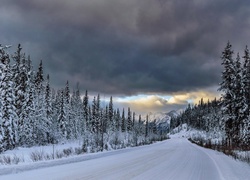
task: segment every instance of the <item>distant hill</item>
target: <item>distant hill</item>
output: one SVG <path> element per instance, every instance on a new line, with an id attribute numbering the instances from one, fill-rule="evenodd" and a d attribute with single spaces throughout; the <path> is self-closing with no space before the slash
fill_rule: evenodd
<path id="1" fill-rule="evenodd" d="M 178 116 L 178 113 L 174 110 L 173 110 L 169 112 L 161 112 L 153 113 L 149 113 L 148 117 L 150 122 L 156 121 L 157 127 L 158 129 L 163 131 L 166 132 L 164 131 L 169 131 L 170 124 L 171 120 L 171 118 L 174 118 Z"/>

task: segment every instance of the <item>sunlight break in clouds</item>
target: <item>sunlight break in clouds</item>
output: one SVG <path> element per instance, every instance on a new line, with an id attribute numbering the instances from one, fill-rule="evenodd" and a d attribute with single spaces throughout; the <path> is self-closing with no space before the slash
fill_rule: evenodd
<path id="1" fill-rule="evenodd" d="M 213 100 L 215 98 L 219 98 L 219 94 L 206 91 L 197 91 L 195 92 L 191 92 L 176 94 L 171 97 L 168 102 L 168 103 L 173 104 L 188 104 L 186 103 L 194 104 L 198 104 L 202 97 L 205 102 L 209 100 Z"/>
<path id="2" fill-rule="evenodd" d="M 200 91 L 178 93 L 170 95 L 171 94 L 161 95 L 141 95 L 116 98 L 114 100 L 118 106 L 125 107 L 131 107 L 132 110 L 144 115 L 150 112 L 168 112 L 172 110 L 176 110 L 176 111 L 185 109 L 189 103 L 191 104 L 195 104 L 199 103 L 199 102 L 202 97 L 204 101 L 212 100 L 219 97 L 219 94 L 215 92 L 203 90 L 198 90 Z"/>
<path id="3" fill-rule="evenodd" d="M 167 105 L 168 100 L 160 96 L 156 95 L 137 95 L 139 96 L 135 96 L 123 98 L 119 98 L 118 97 L 117 102 L 133 104 L 133 106 L 139 106 L 147 108 L 158 106 L 163 106 Z"/>

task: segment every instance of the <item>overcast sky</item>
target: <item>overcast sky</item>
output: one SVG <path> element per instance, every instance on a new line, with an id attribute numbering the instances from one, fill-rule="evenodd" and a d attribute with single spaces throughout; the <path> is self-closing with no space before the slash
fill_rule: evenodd
<path id="1" fill-rule="evenodd" d="M 99 93 L 106 97 L 113 95 L 117 103 L 129 106 L 139 111 L 165 111 L 183 108 L 190 100 L 195 101 L 201 97 L 211 97 L 218 95 L 217 88 L 220 81 L 221 67 L 220 55 L 228 40 L 232 43 L 235 52 L 244 49 L 245 45 L 249 45 L 250 35 L 250 1 L 235 0 L 123 0 L 5 0 L 1 0 L 0 11 L 0 44 L 12 44 L 14 49 L 21 43 L 26 54 L 30 54 L 35 66 L 42 58 L 45 72 L 50 74 L 51 80 L 54 87 L 59 88 L 63 87 L 68 79 L 72 88 L 79 82 L 82 90 L 88 89 L 91 93 Z"/>

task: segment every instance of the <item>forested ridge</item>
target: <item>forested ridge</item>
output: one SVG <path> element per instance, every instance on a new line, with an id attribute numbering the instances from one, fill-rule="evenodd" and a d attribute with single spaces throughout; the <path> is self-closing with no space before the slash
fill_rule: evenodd
<path id="1" fill-rule="evenodd" d="M 148 119 L 142 119 L 140 115 L 138 116 L 128 108 L 126 111 L 114 108 L 111 95 L 108 105 L 102 106 L 99 94 L 90 101 L 87 89 L 83 95 L 78 86 L 71 92 L 68 80 L 64 88 L 57 90 L 51 87 L 49 74 L 45 77 L 43 73 L 43 65 L 41 61 L 37 70 L 34 70 L 30 56 L 26 56 L 22 51 L 21 45 L 18 45 L 17 51 L 12 55 L 7 54 L 9 46 L 0 46 L 0 138 L 0 152 L 12 149 L 16 147 L 24 146 L 28 147 L 36 145 L 42 145 L 60 143 L 69 140 L 77 139 L 82 141 L 82 150 L 85 152 L 94 152 L 101 151 L 105 149 L 115 149 L 146 144 L 166 138 L 166 132 L 158 129 L 155 122 L 149 122 Z"/>

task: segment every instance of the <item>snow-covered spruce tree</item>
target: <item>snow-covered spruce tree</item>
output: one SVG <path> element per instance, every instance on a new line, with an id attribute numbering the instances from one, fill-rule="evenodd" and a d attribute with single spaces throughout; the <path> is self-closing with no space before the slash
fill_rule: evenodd
<path id="1" fill-rule="evenodd" d="M 148 136 L 149 130 L 149 128 L 148 115 L 147 114 L 146 119 L 145 132 L 145 140 Z"/>
<path id="2" fill-rule="evenodd" d="M 122 120 L 121 124 L 121 128 L 122 132 L 126 132 L 126 121 L 124 109 L 123 107 L 121 122 Z"/>
<path id="3" fill-rule="evenodd" d="M 222 73 L 222 83 L 221 81 L 219 90 L 223 92 L 222 97 L 222 111 L 224 116 L 223 119 L 225 122 L 225 129 L 227 137 L 227 143 L 230 147 L 232 144 L 233 138 L 235 134 L 235 130 L 234 126 L 235 124 L 234 105 L 232 101 L 235 97 L 234 90 L 235 86 L 234 82 L 235 78 L 234 76 L 235 74 L 234 69 L 235 71 L 235 63 L 233 59 L 233 54 L 232 45 L 228 42 L 223 52 L 222 53 L 222 58 L 221 56 L 222 62 L 222 66 L 223 64 L 224 69 Z"/>
<path id="4" fill-rule="evenodd" d="M 98 144 L 97 145 L 98 141 L 99 121 L 99 112 L 97 112 L 97 103 L 98 105 L 96 97 L 94 97 L 92 103 L 92 115 L 91 122 L 92 126 L 91 133 L 91 141 L 90 139 L 91 152 L 95 152 L 97 148 Z"/>
<path id="5" fill-rule="evenodd" d="M 0 152 L 7 150 L 12 149 L 16 146 L 16 137 L 15 137 L 17 129 L 16 122 L 17 117 L 16 113 L 16 109 L 14 105 L 15 98 L 13 88 L 13 83 L 12 79 L 13 75 L 11 71 L 9 54 L 7 54 L 2 46 L 0 46 L 0 98 L 1 102 L 0 109 L 0 140 Z"/>
<path id="6" fill-rule="evenodd" d="M 60 94 L 59 98 L 60 96 L 59 106 L 60 104 L 59 108 L 58 121 L 58 129 L 60 136 L 63 140 L 66 140 L 67 138 L 67 124 L 66 117 L 65 108 L 64 93 L 64 89 L 63 89 L 59 91 Z"/>
<path id="7" fill-rule="evenodd" d="M 66 125 L 67 135 L 67 139 L 73 138 L 75 133 L 74 130 L 75 132 L 74 124 L 76 124 L 76 119 L 71 118 L 71 112 L 70 99 L 71 99 L 70 95 L 69 82 L 67 81 L 65 86 L 64 93 L 64 98 L 65 114 L 66 121 L 67 127 Z"/>
<path id="8" fill-rule="evenodd" d="M 242 77 L 243 95 L 245 99 L 247 105 L 248 105 L 245 110 L 245 116 L 243 120 L 242 127 L 242 140 L 243 146 L 247 146 L 246 147 L 250 145 L 250 59 L 249 50 L 247 46 L 246 46 L 243 57 L 244 61 L 242 73 Z"/>
<path id="9" fill-rule="evenodd" d="M 17 119 L 16 118 L 17 124 L 16 142 L 18 145 L 22 145 L 22 142 L 18 142 L 21 141 L 25 141 L 24 139 L 20 139 L 19 135 L 23 134 L 24 130 L 24 124 L 27 122 L 23 122 L 27 119 L 28 114 L 27 113 L 27 104 L 29 80 L 28 73 L 27 63 L 25 57 L 25 55 L 21 53 L 22 48 L 20 44 L 19 43 L 18 48 L 13 57 L 14 63 L 11 68 L 12 73 L 13 77 L 12 76 L 13 84 L 13 89 L 15 97 L 14 104 L 14 105 L 16 109 Z"/>
<path id="10" fill-rule="evenodd" d="M 83 135 L 84 134 L 85 124 L 83 117 L 84 116 L 83 111 L 83 106 L 81 96 L 80 90 L 79 88 L 79 84 L 77 84 L 76 95 L 76 107 L 75 111 L 76 109 L 75 115 L 76 113 L 76 119 L 75 121 L 78 125 L 78 132 L 80 132 L 80 135 L 79 133 L 78 137 Z"/>
<path id="11" fill-rule="evenodd" d="M 43 71 L 43 67 L 42 60 L 41 60 L 39 65 L 38 70 L 35 77 L 35 87 L 38 92 L 36 93 L 41 94 L 42 94 L 43 89 L 44 91 L 43 81 L 44 83 Z"/>
<path id="12" fill-rule="evenodd" d="M 129 133 L 132 129 L 132 120 L 130 108 L 128 108 L 128 112 L 127 121 L 127 130 Z"/>
<path id="13" fill-rule="evenodd" d="M 51 89 L 52 91 L 52 120 L 53 118 L 52 125 L 54 141 L 53 143 L 58 143 L 58 142 L 61 138 L 59 128 L 59 123 L 58 119 L 60 112 L 61 93 L 61 90 L 57 90 L 57 92 L 55 89 Z"/>
<path id="14" fill-rule="evenodd" d="M 56 137 L 54 136 L 54 132 L 56 129 L 53 122 L 52 111 L 52 96 L 50 84 L 50 79 L 49 75 L 47 75 L 47 79 L 45 89 L 45 106 L 46 122 L 46 126 L 47 132 L 45 132 L 46 134 L 46 139 L 47 143 L 54 143 Z"/>
<path id="15" fill-rule="evenodd" d="M 101 122 L 103 117 L 102 108 L 101 110 L 100 103 L 100 96 L 98 93 L 96 101 L 96 116 L 95 120 L 96 130 L 96 137 L 95 142 L 96 140 L 96 145 L 97 151 L 99 151 L 103 148 L 101 148 L 102 142 L 102 129 L 101 125 L 102 127 L 102 122 Z"/>
<path id="16" fill-rule="evenodd" d="M 136 115 L 134 111 L 132 114 L 132 129 L 133 129 L 135 122 L 135 115 Z"/>
<path id="17" fill-rule="evenodd" d="M 89 130 L 91 133 L 93 128 L 92 125 L 93 127 L 92 122 L 92 116 L 91 105 L 89 105 L 88 108 L 88 113 L 89 111 L 88 115 L 89 125 L 88 124 L 89 128 Z"/>
<path id="18" fill-rule="evenodd" d="M 40 63 L 34 79 L 34 88 L 35 86 L 34 95 L 34 108 L 35 112 L 34 119 L 34 134 L 35 134 L 34 138 L 36 143 L 40 145 L 44 145 L 48 143 L 49 139 L 48 134 L 50 126 L 48 125 L 51 123 L 49 119 L 47 119 L 47 114 L 45 104 L 45 94 L 46 96 L 45 88 L 45 84 L 43 72 L 43 68 L 42 61 Z"/>
<path id="19" fill-rule="evenodd" d="M 20 101 L 22 106 L 21 107 L 20 115 L 17 110 L 18 117 L 19 115 L 18 132 L 18 142 L 20 146 L 31 146 L 35 144 L 36 134 L 35 136 L 34 127 L 34 121 L 36 117 L 35 113 L 34 94 L 35 90 L 34 85 L 34 81 L 33 71 L 31 63 L 30 56 L 29 55 L 27 60 L 23 55 L 23 57 L 20 66 L 20 77 L 21 83 L 20 83 L 23 90 L 21 90 L 17 93 L 16 100 Z M 22 101 L 20 100 L 23 99 Z"/>
<path id="20" fill-rule="evenodd" d="M 89 123 L 89 113 L 88 109 L 89 103 L 88 91 L 86 89 L 85 94 L 83 98 L 83 115 L 86 129 L 84 129 L 84 131 L 88 131 L 90 130 Z"/>
<path id="21" fill-rule="evenodd" d="M 96 101 L 95 113 L 96 111 L 96 118 L 95 119 L 96 123 L 95 121 L 96 129 L 97 133 L 99 134 L 100 132 L 101 126 L 100 128 L 101 124 L 101 113 L 100 100 L 100 96 L 98 93 Z"/>
<path id="22" fill-rule="evenodd" d="M 108 112 L 108 119 L 109 123 L 108 121 L 109 127 L 109 129 L 114 132 L 115 130 L 116 132 L 116 122 L 114 117 L 113 102 L 112 96 L 111 95 L 108 107 L 109 111 Z"/>
<path id="23" fill-rule="evenodd" d="M 70 100 L 70 105 L 69 120 L 71 124 L 70 126 L 71 128 L 71 137 L 75 137 L 73 138 L 77 139 L 81 133 L 80 124 L 80 122 L 78 122 L 77 113 L 78 109 L 78 105 L 76 95 L 76 93 L 74 89 L 71 97 Z"/>
<path id="24" fill-rule="evenodd" d="M 234 74 L 235 73 L 234 78 L 235 76 L 234 85 L 234 92 L 235 96 L 234 99 L 232 99 L 234 106 L 233 111 L 234 109 L 235 121 L 235 129 L 234 140 L 235 142 L 238 146 L 241 145 L 243 130 L 243 120 L 247 118 L 246 113 L 248 107 L 244 93 L 245 90 L 242 88 L 244 88 L 242 79 L 242 69 L 241 67 L 240 56 L 238 52 L 236 59 L 235 66 Z"/>
<path id="25" fill-rule="evenodd" d="M 13 78 L 12 76 L 13 81 L 13 85 L 14 89 L 13 90 L 15 95 L 15 99 L 14 104 L 16 109 L 16 113 L 19 119 L 18 120 L 18 127 L 22 127 L 23 125 L 23 120 L 20 116 L 23 110 L 22 111 L 23 106 L 25 90 L 25 82 L 28 80 L 24 79 L 25 77 L 25 73 L 24 76 L 21 76 L 21 58 L 25 58 L 21 56 L 24 56 L 21 52 L 22 49 L 20 43 L 18 46 L 17 53 L 16 51 L 13 57 L 14 63 L 13 67 L 12 65 Z"/>
<path id="26" fill-rule="evenodd" d="M 92 127 L 92 131 L 91 129 L 92 133 L 96 133 L 97 131 L 97 125 L 96 124 L 97 120 L 95 119 L 97 119 L 96 108 L 96 97 L 94 97 L 92 103 L 92 119 L 91 117 L 92 123 L 91 121 Z"/>
<path id="27" fill-rule="evenodd" d="M 250 57 L 248 47 L 246 46 L 244 53 L 243 59 L 244 59 L 243 67 L 242 72 L 242 83 L 243 88 L 241 88 L 245 91 L 243 91 L 245 99 L 246 99 L 246 103 L 249 104 L 250 104 Z M 249 115 L 249 111 L 250 107 L 247 107 L 246 115 Z"/>
<path id="28" fill-rule="evenodd" d="M 142 134 L 142 124 L 141 115 L 139 115 L 139 117 L 138 122 L 134 121 L 133 130 L 133 141 L 135 142 L 133 142 L 135 146 L 138 146 L 138 142 L 140 137 Z"/>
<path id="29" fill-rule="evenodd" d="M 116 113 L 115 120 L 116 124 L 115 122 L 116 126 L 116 130 L 117 132 L 121 132 L 121 117 L 119 108 L 117 108 Z"/>
<path id="30" fill-rule="evenodd" d="M 109 129 L 109 122 L 108 124 L 109 120 L 108 111 L 108 106 L 105 106 L 103 114 L 102 127 L 104 134 L 105 132 L 106 134 Z"/>

